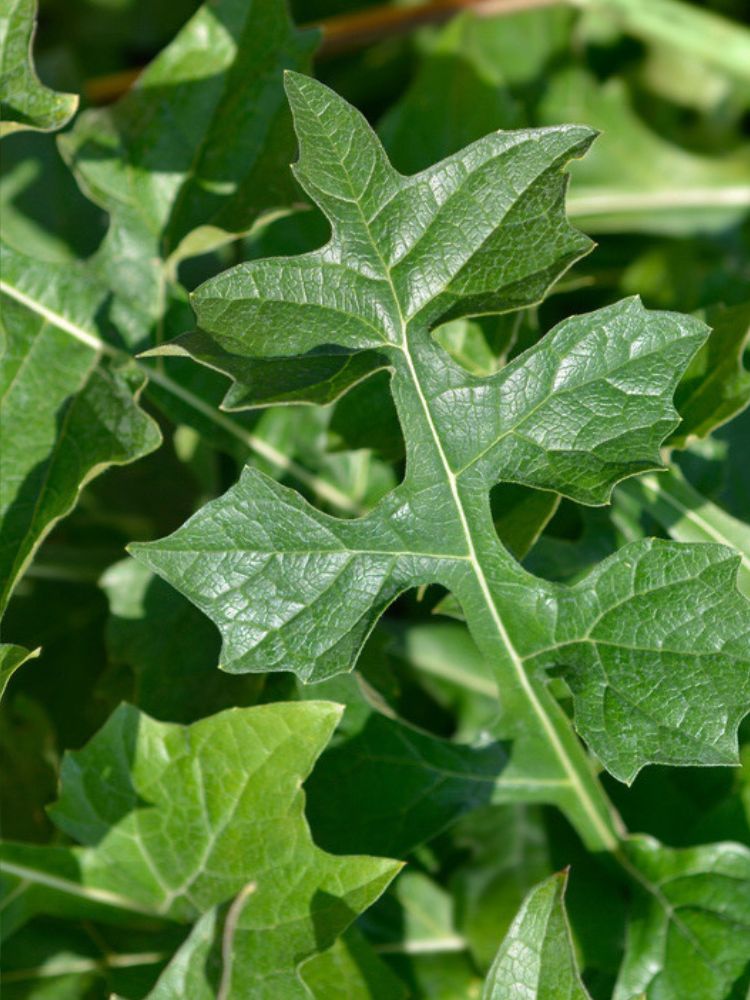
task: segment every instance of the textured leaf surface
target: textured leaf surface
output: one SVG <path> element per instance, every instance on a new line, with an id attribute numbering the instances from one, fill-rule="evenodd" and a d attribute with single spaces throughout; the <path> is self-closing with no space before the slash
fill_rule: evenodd
<path id="1" fill-rule="evenodd" d="M 714 844 L 679 850 L 663 847 L 650 838 L 638 837 L 626 844 L 627 857 L 654 888 L 651 893 L 642 893 L 636 903 L 629 930 L 626 955 L 614 994 L 614 1000 L 626 1000 L 642 994 L 651 1000 L 679 1000 L 689 995 L 705 1000 L 724 1000 L 745 995 L 750 958 L 750 851 L 738 844 Z"/>
<path id="2" fill-rule="evenodd" d="M 25 129 L 52 131 L 65 125 L 75 112 L 78 105 L 78 95 L 56 92 L 44 86 L 39 79 L 33 65 L 31 52 L 36 20 L 37 0 L 7 0 L 0 15 L 0 137 Z"/>
<path id="3" fill-rule="evenodd" d="M 0 612 L 4 609 L 13 588 L 44 536 L 74 505 L 84 484 L 109 466 L 131 462 L 155 449 L 162 438 L 156 425 L 136 404 L 145 379 L 135 369 L 110 359 L 105 341 L 80 333 L 81 326 L 93 326 L 107 295 L 83 270 L 71 265 L 40 264 L 4 248 L 2 258 L 2 334 L 5 346 L 0 363 L 0 382 L 2 394 L 2 452 L 0 478 L 0 526 L 3 534 L 0 549 Z M 36 303 L 38 287 L 44 287 L 48 307 L 40 311 Z"/>
<path id="4" fill-rule="evenodd" d="M 247 961 L 245 995 L 274 996 L 274 986 L 293 976 L 299 961 L 330 945 L 356 914 L 373 902 L 397 871 L 399 863 L 367 857 L 334 857 L 316 848 L 309 836 L 300 786 L 335 727 L 341 710 L 329 702 L 287 703 L 221 713 L 187 727 L 157 722 L 127 706 L 120 708 L 85 749 L 65 756 L 61 794 L 51 813 L 58 828 L 85 845 L 82 849 L 8 845 L 4 848 L 3 873 L 12 894 L 6 916 L 7 931 L 37 911 L 85 916 L 109 906 L 113 920 L 121 910 L 186 922 L 194 921 L 217 905 L 238 896 L 237 929 Z"/>
<path id="5" fill-rule="evenodd" d="M 503 1000 L 512 996 L 527 997 L 531 1000 L 589 1000 L 589 995 L 580 979 L 564 905 L 564 895 L 567 877 L 564 873 L 553 876 L 532 890 L 524 901 L 499 950 L 486 980 L 482 996 L 486 1000 Z"/>
<path id="6" fill-rule="evenodd" d="M 737 725 L 750 709 L 750 611 L 747 600 L 735 589 L 740 558 L 725 546 L 679 544 L 651 539 L 628 544 L 567 592 L 558 604 L 557 647 L 551 658 L 561 665 L 574 697 L 577 729 L 613 775 L 629 783 L 646 763 L 724 765 L 737 763 Z"/>
<path id="7" fill-rule="evenodd" d="M 112 662 L 125 665 L 134 671 L 134 701 L 144 711 L 166 721 L 187 722 L 225 708 L 253 704 L 261 683 L 253 676 L 231 677 L 217 671 L 219 645 L 215 631 L 210 624 L 191 604 L 134 560 L 129 559 L 110 566 L 99 581 L 110 604 L 110 617 L 107 627 L 107 647 Z"/>
<path id="8" fill-rule="evenodd" d="M 648 545 L 619 552 L 576 588 L 551 585 L 524 572 L 499 543 L 491 521 L 488 490 L 500 479 L 567 494 L 583 503 L 605 503 L 616 481 L 659 462 L 658 447 L 677 421 L 671 397 L 682 372 L 707 335 L 702 322 L 670 313 L 650 313 L 635 298 L 566 321 L 495 375 L 482 379 L 457 366 L 429 336 L 429 325 L 447 316 L 525 304 L 585 246 L 562 216 L 562 162 L 586 146 L 591 136 L 578 127 L 492 135 L 421 174 L 405 179 L 391 169 L 376 138 L 355 111 L 317 82 L 291 75 L 288 87 L 300 138 L 299 179 L 332 219 L 332 241 L 314 254 L 241 265 L 201 287 L 194 297 L 201 329 L 224 348 L 253 357 L 279 356 L 280 345 L 294 355 L 336 341 L 351 349 L 387 352 L 394 372 L 392 386 L 407 445 L 406 480 L 363 519 L 345 522 L 320 514 L 291 492 L 249 470 L 225 496 L 207 505 L 170 538 L 133 548 L 137 556 L 211 616 L 224 636 L 222 663 L 227 670 L 293 669 L 302 679 L 320 679 L 351 667 L 376 618 L 399 592 L 436 581 L 455 593 L 481 652 L 494 664 L 504 699 L 497 735 L 515 741 L 504 777 L 523 796 L 563 801 L 603 833 L 600 800 L 577 748 L 535 670 L 562 662 L 577 700 L 577 728 L 612 773 L 627 780 L 648 761 L 723 763 L 734 761 L 736 724 L 747 710 L 748 610 L 734 590 L 735 564 L 723 550 Z M 687 687 L 679 670 L 684 650 L 694 658 L 701 679 Z M 656 643 L 643 635 L 656 622 Z M 717 608 L 730 626 L 717 628 Z"/>

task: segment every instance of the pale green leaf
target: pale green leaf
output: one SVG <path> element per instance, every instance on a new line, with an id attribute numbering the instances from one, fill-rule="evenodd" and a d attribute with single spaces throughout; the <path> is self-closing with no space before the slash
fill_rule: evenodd
<path id="1" fill-rule="evenodd" d="M 312 996 L 319 1000 L 395 1000 L 405 1000 L 411 993 L 378 955 L 355 925 L 348 929 L 331 948 L 305 962 L 300 971 L 300 976 Z"/>
<path id="2" fill-rule="evenodd" d="M 542 124 L 571 120 L 584 120 L 603 132 L 591 156 L 572 170 L 570 210 L 587 232 L 631 231 L 669 233 L 679 235 L 707 230 L 720 231 L 745 218 L 750 207 L 750 147 L 743 145 L 723 156 L 707 156 L 684 150 L 653 131 L 636 113 L 621 78 L 612 78 L 602 86 L 588 70 L 572 67 L 555 75 L 539 106 L 536 119 Z"/>
<path id="3" fill-rule="evenodd" d="M 304 702 L 229 710 L 186 727 L 157 722 L 124 705 L 84 749 L 65 756 L 60 796 L 50 811 L 56 826 L 86 847 L 74 848 L 6 844 L 3 850 L 2 872 L 9 891 L 5 933 L 38 912 L 120 921 L 130 914 L 192 923 L 216 906 L 237 897 L 236 923 L 245 995 L 274 997 L 274 986 L 295 977 L 300 961 L 331 945 L 354 917 L 376 899 L 400 867 L 397 862 L 374 858 L 328 855 L 312 843 L 304 815 L 304 795 L 300 787 L 335 727 L 341 708 L 328 702 Z"/>
<path id="4" fill-rule="evenodd" d="M 77 110 L 78 95 L 55 92 L 43 85 L 37 76 L 32 60 L 32 46 L 36 23 L 37 0 L 5 0 L 0 16 L 0 137 L 22 130 L 54 131 L 65 125 Z"/>
<path id="5" fill-rule="evenodd" d="M 562 873 L 553 876 L 533 889 L 525 899 L 498 952 L 484 985 L 483 1000 L 503 1000 L 516 996 L 531 1000 L 591 1000 L 580 978 L 564 906 L 564 897 L 567 875 Z"/>

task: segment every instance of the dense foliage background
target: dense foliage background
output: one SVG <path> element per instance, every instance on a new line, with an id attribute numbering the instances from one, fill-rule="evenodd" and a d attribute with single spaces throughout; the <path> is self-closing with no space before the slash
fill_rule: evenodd
<path id="1" fill-rule="evenodd" d="M 315 75 L 367 115 L 398 170 L 414 174 L 493 130 L 581 122 L 602 132 L 585 158 L 571 165 L 570 220 L 599 245 L 567 272 L 540 306 L 442 327 L 440 341 L 470 373 L 493 374 L 561 320 L 639 294 L 647 307 L 695 314 L 717 330 L 676 391 L 683 423 L 662 453 L 669 471 L 622 482 L 608 506 L 587 506 L 549 492 L 504 483 L 492 492 L 499 535 L 526 567 L 547 580 L 574 582 L 623 544 L 647 537 L 730 544 L 742 554 L 739 590 L 750 597 L 750 374 L 746 371 L 750 300 L 750 10 L 745 0 L 677 4 L 663 23 L 648 3 L 516 4 L 514 12 L 465 12 L 397 32 L 383 7 L 340 0 L 293 2 L 295 23 L 323 26 L 323 39 L 263 20 L 238 28 L 231 53 L 209 36 L 185 62 L 162 63 L 140 94 L 125 95 L 136 73 L 156 57 L 200 6 L 191 0 L 41 0 L 33 61 L 48 88 L 81 95 L 81 112 L 59 135 L 19 130 L 3 138 L 0 198 L 7 284 L 32 292 L 51 287 L 74 320 L 94 324 L 109 345 L 102 380 L 124 400 L 109 428 L 114 439 L 137 399 L 147 415 L 115 449 L 100 441 L 102 476 L 77 475 L 77 450 L 101 398 L 90 384 L 74 419 L 65 402 L 90 364 L 51 350 L 33 415 L 51 398 L 62 421 L 81 420 L 72 448 L 41 440 L 43 421 L 9 411 L 5 418 L 7 484 L 24 448 L 41 448 L 40 477 L 28 483 L 33 514 L 24 542 L 12 518 L 3 523 L 8 580 L 2 641 L 40 653 L 12 672 L 1 706 L 3 838 L 34 845 L 100 844 L 139 803 L 165 746 L 182 738 L 118 706 L 124 701 L 162 723 L 193 724 L 227 708 L 294 703 L 287 714 L 264 716 L 269 733 L 299 725 L 300 739 L 250 802 L 238 797 L 240 816 L 264 810 L 264 796 L 289 794 L 289 827 L 305 842 L 296 787 L 307 775 L 305 812 L 315 844 L 325 852 L 405 860 L 403 870 L 362 868 L 334 878 L 370 881 L 345 921 L 322 927 L 287 961 L 296 985 L 255 986 L 246 996 L 467 998 L 480 995 L 491 961 L 527 893 L 547 877 L 571 865 L 566 899 L 575 955 L 592 998 L 612 997 L 623 957 L 632 893 L 608 858 L 587 850 L 561 812 L 547 805 L 499 801 L 493 792 L 501 748 L 486 736 L 497 708 L 493 676 L 444 589 L 431 585 L 400 595 L 371 634 L 355 671 L 307 688 L 292 672 L 230 674 L 219 672 L 219 635 L 209 619 L 124 549 L 168 534 L 252 467 L 301 492 L 319 508 L 342 517 L 366 513 L 403 478 L 405 444 L 383 371 L 359 382 L 344 396 L 322 392 L 312 408 L 276 372 L 244 391 L 274 405 L 242 410 L 243 384 L 233 390 L 235 409 L 218 409 L 229 385 L 225 377 L 184 357 L 160 356 L 129 367 L 126 359 L 194 328 L 186 292 L 239 262 L 314 250 L 328 237 L 326 220 L 282 167 L 296 156 L 278 71 L 284 65 Z M 84 915 L 50 892 L 41 902 L 16 875 L 34 857 L 19 852 L 8 886 L 3 996 L 15 998 L 230 996 L 203 952 L 182 981 L 157 980 L 203 910 L 112 915 L 103 896 Z M 740 767 L 645 767 L 629 787 L 604 771 L 601 781 L 629 828 L 675 849 L 727 841 L 750 845 L 750 728 L 740 727 Z M 645 996 L 676 999 L 681 974 L 692 976 L 697 1000 L 740 1000 L 750 984 L 750 957 L 738 957 L 733 979 L 710 981 L 674 946 L 678 971 Z M 224 717 L 192 731 L 207 755 L 202 764 L 227 791 L 258 747 L 240 753 Z M 157 842 L 147 817 L 139 834 L 127 829 L 98 864 L 128 871 L 129 839 Z M 168 815 L 171 796 L 190 795 L 194 773 L 174 766 L 156 799 Z M 209 0 L 231 35 L 251 0 Z M 743 923 L 733 910 L 730 937 L 750 935 L 746 883 Z M 309 705 L 314 698 L 347 705 L 342 719 Z M 11 335 L 23 305 L 16 293 L 6 305 Z M 83 748 L 106 723 L 105 736 L 67 759 L 57 807 L 63 754 Z M 298 963 L 320 951 L 323 956 L 297 983 Z M 659 935 L 635 902 L 641 935 Z M 212 175 L 211 185 L 193 182 L 198 159 Z M 61 508 L 46 517 L 49 490 L 62 498 Z M 690 15 L 722 15 L 720 28 Z M 569 692 L 556 680 L 562 705 L 571 711 Z M 206 943 L 218 932 L 200 917 Z M 55 877 L 77 880 L 59 861 Z M 367 22 L 346 17 L 371 7 Z"/>

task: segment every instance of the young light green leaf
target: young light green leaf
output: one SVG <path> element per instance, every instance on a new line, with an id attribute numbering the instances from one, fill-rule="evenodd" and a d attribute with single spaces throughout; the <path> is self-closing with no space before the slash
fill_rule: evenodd
<path id="1" fill-rule="evenodd" d="M 0 550 L 0 614 L 4 610 L 11 593 L 40 543 L 56 522 L 72 509 L 84 484 L 110 466 L 131 462 L 155 449 L 162 439 L 156 423 L 136 405 L 145 379 L 133 366 L 114 357 L 107 343 L 88 332 L 106 303 L 106 292 L 81 268 L 72 265 L 35 262 L 3 247 L 1 288 L 3 305 L 2 332 L 5 345 L 0 365 L 2 392 L 2 463 L 0 475 L 0 524 L 3 532 Z M 43 285 L 49 307 L 37 308 L 36 290 Z"/>
<path id="2" fill-rule="evenodd" d="M 242 921 L 245 903 L 253 894 L 252 882 L 230 905 L 209 911 L 198 922 L 148 995 L 147 1000 L 181 1000 L 188 996 L 193 1000 L 226 1000 L 234 996 L 245 996 L 267 1000 L 283 997 L 288 1000 L 374 1000 L 385 996 L 398 1000 L 407 996 L 405 988 L 353 926 L 334 942 L 330 948 L 318 952 L 292 968 L 281 970 L 264 980 L 256 976 L 253 969 L 253 953 L 248 947 L 248 935 Z"/>
<path id="3" fill-rule="evenodd" d="M 65 125 L 77 110 L 78 95 L 56 92 L 44 86 L 38 78 L 32 62 L 32 46 L 36 22 L 37 0 L 8 0 L 0 16 L 0 137 L 23 130 L 53 131 Z"/>
<path id="4" fill-rule="evenodd" d="M 591 1000 L 580 978 L 564 905 L 564 896 L 567 879 L 566 872 L 552 876 L 529 893 L 502 943 L 485 982 L 482 996 L 484 1000 L 501 1000 L 513 996 L 523 997 L 529 1000 Z"/>
<path id="5" fill-rule="evenodd" d="M 692 995 L 703 1000 L 720 1000 L 743 995 L 747 986 L 747 968 L 750 961 L 750 851 L 737 843 L 713 844 L 678 850 L 665 848 L 647 836 L 627 840 L 624 850 L 638 877 L 645 880 L 646 886 L 638 894 L 629 928 L 625 957 L 612 1000 L 627 1000 L 640 995 L 668 1000 L 679 1000 Z"/>
<path id="6" fill-rule="evenodd" d="M 378 955 L 354 924 L 336 942 L 333 947 L 305 962 L 300 970 L 300 976 L 312 996 L 318 1000 L 394 1000 L 407 1000 L 410 992 Z"/>
<path id="7" fill-rule="evenodd" d="M 398 870 L 398 862 L 366 857 L 333 857 L 313 845 L 304 816 L 304 796 L 300 787 L 333 730 L 341 712 L 338 706 L 320 701 L 230 710 L 185 727 L 157 722 L 124 705 L 84 749 L 67 755 L 63 764 L 61 795 L 50 811 L 56 826 L 86 847 L 66 848 L 8 844 L 3 849 L 2 870 L 10 891 L 6 916 L 7 933 L 37 912 L 119 919 L 127 912 L 188 923 L 241 893 L 242 911 L 238 917 L 249 995 L 273 995 L 272 983 L 294 975 L 299 961 L 329 946 L 359 912 L 375 900 Z"/>

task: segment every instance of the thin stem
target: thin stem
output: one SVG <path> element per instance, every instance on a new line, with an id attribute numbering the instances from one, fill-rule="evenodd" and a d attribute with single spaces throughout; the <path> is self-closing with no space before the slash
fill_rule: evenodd
<path id="1" fill-rule="evenodd" d="M 119 363 L 129 362 L 137 367 L 146 378 L 186 404 L 267 461 L 293 477 L 330 505 L 346 514 L 361 514 L 362 510 L 353 500 L 336 487 L 303 467 L 259 436 L 254 434 L 161 371 L 101 339 L 98 334 L 79 325 L 8 283 L 0 279 L 0 290 L 79 342 Z"/>
<path id="2" fill-rule="evenodd" d="M 410 32 L 424 25 L 443 23 L 459 12 L 469 10 L 480 16 L 495 16 L 538 8 L 558 5 L 563 0 L 432 0 L 409 8 L 385 5 L 332 17 L 307 27 L 317 27 L 322 33 L 322 40 L 318 55 L 324 57 L 334 55 L 381 41 L 385 39 Z"/>
<path id="3" fill-rule="evenodd" d="M 460 11 L 471 10 L 481 16 L 497 16 L 531 9 L 558 5 L 567 0 L 429 0 L 424 3 L 409 7 L 395 7 L 385 4 L 362 11 L 338 15 L 301 26 L 319 30 L 322 37 L 316 58 L 325 58 L 366 46 L 388 38 L 408 33 L 424 25 L 443 23 Z M 91 104 L 104 105 L 114 102 L 127 92 L 145 68 L 141 66 L 96 77 L 84 82 L 84 95 Z"/>

